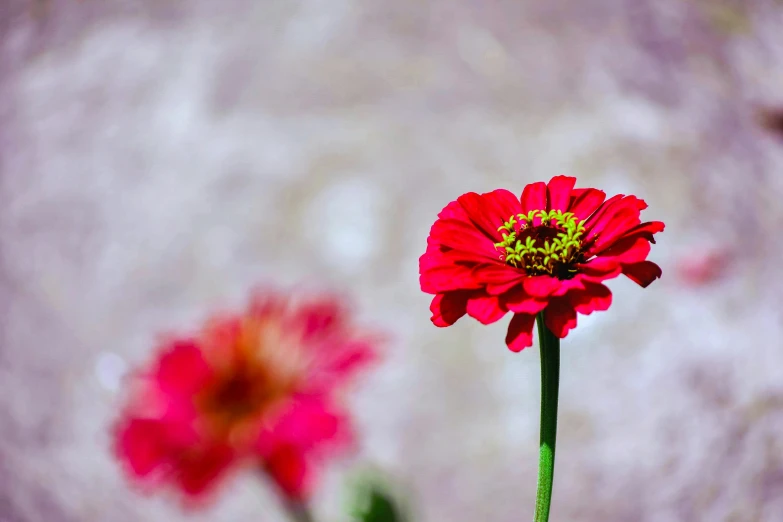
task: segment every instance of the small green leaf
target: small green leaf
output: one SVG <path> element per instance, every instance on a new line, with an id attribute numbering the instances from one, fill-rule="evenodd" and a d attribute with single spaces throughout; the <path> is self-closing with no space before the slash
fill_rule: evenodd
<path id="1" fill-rule="evenodd" d="M 390 493 L 377 484 L 365 484 L 358 498 L 358 507 L 354 510 L 354 515 L 356 522 L 407 522 L 407 517 L 403 514 L 403 510 Z"/>

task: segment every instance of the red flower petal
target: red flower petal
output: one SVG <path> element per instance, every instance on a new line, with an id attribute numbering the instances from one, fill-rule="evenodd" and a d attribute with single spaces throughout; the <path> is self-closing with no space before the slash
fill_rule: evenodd
<path id="1" fill-rule="evenodd" d="M 586 221 L 584 225 L 587 231 L 590 231 L 603 217 L 609 210 L 613 208 L 615 203 L 626 197 L 620 193 L 610 198 L 600 205 L 590 217 Z"/>
<path id="2" fill-rule="evenodd" d="M 500 189 L 480 195 L 475 193 L 467 193 L 461 196 L 457 200 L 463 208 L 472 222 L 489 238 L 496 242 L 502 238 L 498 230 L 512 215 L 518 214 L 521 210 L 519 202 L 512 193 L 504 189 Z"/>
<path id="3" fill-rule="evenodd" d="M 234 458 L 233 451 L 226 445 L 216 445 L 207 448 L 197 454 L 190 454 L 178 463 L 177 474 L 177 479 L 185 493 L 196 496 L 205 492 L 227 471 Z"/>
<path id="4" fill-rule="evenodd" d="M 451 202 L 445 207 L 441 211 L 437 216 L 442 220 L 453 219 L 461 221 L 470 221 L 465 211 L 457 200 Z"/>
<path id="5" fill-rule="evenodd" d="M 625 238 L 617 242 L 611 247 L 603 251 L 595 260 L 607 260 L 611 259 L 612 262 L 622 264 L 631 264 L 645 260 L 649 254 L 651 247 L 649 242 L 646 238 L 637 236 L 632 236 L 626 239 Z"/>
<path id="6" fill-rule="evenodd" d="M 179 397 L 188 397 L 200 390 L 214 373 L 204 358 L 200 347 L 194 339 L 179 339 L 172 342 L 168 347 L 166 352 L 161 355 L 155 377 L 158 386 L 163 393 Z"/>
<path id="7" fill-rule="evenodd" d="M 595 255 L 611 246 L 631 229 L 639 223 L 639 216 L 638 211 L 627 208 L 617 212 L 606 224 L 600 234 L 587 235 L 595 239 L 587 251 L 586 255 Z"/>
<path id="8" fill-rule="evenodd" d="M 507 335 L 505 340 L 509 349 L 514 352 L 519 352 L 525 348 L 531 346 L 533 341 L 533 328 L 536 316 L 527 314 L 515 314 L 509 324 Z"/>
<path id="9" fill-rule="evenodd" d="M 556 278 L 544 275 L 525 278 L 523 282 L 525 291 L 533 297 L 547 297 L 559 287 L 560 281 Z"/>
<path id="10" fill-rule="evenodd" d="M 655 242 L 653 235 L 660 232 L 664 231 L 665 227 L 664 223 L 659 221 L 655 221 L 651 222 L 646 222 L 638 225 L 628 230 L 622 237 L 622 239 L 633 237 L 643 237 L 654 244 Z"/>
<path id="11" fill-rule="evenodd" d="M 145 477 L 166 463 L 168 458 L 165 431 L 160 421 L 149 419 L 130 419 L 127 425 L 123 426 L 118 433 L 116 449 L 119 457 L 127 462 L 132 472 L 139 477 Z"/>
<path id="12" fill-rule="evenodd" d="M 521 196 L 521 213 L 526 214 L 532 210 L 543 210 L 546 208 L 547 200 L 547 185 L 543 182 L 538 182 L 526 185 Z"/>
<path id="13" fill-rule="evenodd" d="M 577 314 L 571 303 L 571 299 L 566 296 L 551 299 L 549 304 L 544 311 L 544 320 L 546 325 L 557 337 L 562 338 L 566 337 L 567 333 L 577 325 Z"/>
<path id="14" fill-rule="evenodd" d="M 330 373 L 334 373 L 346 377 L 361 368 L 376 360 L 378 356 L 375 352 L 371 343 L 367 341 L 356 341 L 347 343 L 342 352 L 330 361 L 329 364 L 324 366 L 324 370 Z"/>
<path id="15" fill-rule="evenodd" d="M 574 189 L 571 193 L 571 201 L 568 210 L 580 219 L 584 220 L 588 219 L 605 200 L 606 195 L 603 191 L 591 188 L 584 189 Z"/>
<path id="16" fill-rule="evenodd" d="M 240 316 L 225 314 L 227 315 L 216 316 L 207 322 L 199 339 L 199 343 L 202 347 L 202 353 L 216 373 L 230 371 L 235 364 L 237 341 L 241 335 L 243 321 Z M 253 317 L 261 317 L 258 315 L 263 309 L 259 301 L 251 302 L 251 313 Z M 271 305 L 267 302 L 263 307 L 268 309 Z"/>
<path id="17" fill-rule="evenodd" d="M 534 315 L 545 308 L 548 301 L 545 299 L 536 299 L 527 293 L 522 286 L 520 286 L 502 295 L 501 300 L 502 306 L 515 313 L 528 314 Z"/>
<path id="18" fill-rule="evenodd" d="M 628 196 L 615 201 L 605 203 L 594 216 L 589 219 L 585 225 L 587 232 L 585 239 L 586 244 L 592 244 L 586 253 L 592 255 L 611 245 L 616 240 L 632 228 L 639 224 L 640 209 L 647 205 L 643 201 L 633 196 Z"/>
<path id="19" fill-rule="evenodd" d="M 485 325 L 493 323 L 502 318 L 508 312 L 501 307 L 498 296 L 480 295 L 475 297 L 471 297 L 468 301 L 467 306 L 467 314 L 476 319 Z"/>
<path id="20" fill-rule="evenodd" d="M 553 177 L 547 185 L 548 201 L 547 210 L 555 210 L 566 211 L 570 203 L 571 191 L 576 183 L 576 178 L 561 175 Z"/>
<path id="21" fill-rule="evenodd" d="M 430 309 L 433 314 L 431 320 L 436 326 L 441 327 L 450 326 L 467 313 L 467 303 L 470 292 L 448 292 L 448 293 L 436 295 L 432 301 Z"/>
<path id="22" fill-rule="evenodd" d="M 492 240 L 488 238 L 469 220 L 463 221 L 452 219 L 443 219 L 435 222 L 432 227 L 428 239 L 428 250 L 434 247 L 444 246 L 466 254 L 465 258 L 484 261 L 488 258 L 494 261 L 498 260 L 499 254 Z"/>
<path id="23" fill-rule="evenodd" d="M 469 288 L 481 288 L 481 284 L 472 276 L 473 264 L 456 259 L 454 255 L 449 252 L 427 252 L 419 259 L 420 271 L 420 284 L 423 292 L 434 294 L 438 293 Z"/>
<path id="24" fill-rule="evenodd" d="M 527 276 L 524 272 L 505 264 L 496 263 L 477 265 L 473 270 L 473 277 L 483 285 L 486 285 L 487 292 L 492 295 L 499 295 L 520 284 Z"/>
<path id="25" fill-rule="evenodd" d="M 344 416 L 332 411 L 321 399 L 301 401 L 297 403 L 296 407 L 280 418 L 272 435 L 274 441 L 278 443 L 282 441 L 286 444 L 297 448 L 301 451 L 308 451 L 321 443 L 330 441 L 334 442 L 345 427 L 347 420 Z M 343 431 L 342 435 L 349 435 Z"/>
<path id="26" fill-rule="evenodd" d="M 571 279 L 561 281 L 558 287 L 551 295 L 555 297 L 561 296 L 576 290 L 584 290 L 586 281 L 590 280 L 590 277 L 586 277 L 584 273 L 577 273 L 575 277 Z"/>
<path id="27" fill-rule="evenodd" d="M 662 271 L 658 265 L 649 261 L 643 261 L 638 263 L 624 266 L 622 270 L 622 273 L 641 286 L 645 288 L 655 280 L 661 277 Z"/>
<path id="28" fill-rule="evenodd" d="M 294 315 L 294 323 L 298 325 L 303 331 L 303 335 L 307 338 L 322 336 L 340 331 L 344 326 L 346 315 L 346 311 L 339 300 L 331 296 L 323 296 L 313 299 L 309 302 L 303 303 Z"/>
<path id="29" fill-rule="evenodd" d="M 251 296 L 247 311 L 249 315 L 255 318 L 265 318 L 283 313 L 289 303 L 287 297 L 283 295 L 275 288 L 270 285 L 258 286 L 255 291 Z"/>
<path id="30" fill-rule="evenodd" d="M 471 272 L 469 268 L 461 267 L 454 265 L 445 265 L 423 273 L 420 277 L 420 285 L 423 292 L 433 294 L 453 291 L 457 291 L 463 289 L 478 289 L 482 286 L 470 276 Z"/>
<path id="31" fill-rule="evenodd" d="M 609 279 L 616 277 L 622 273 L 622 266 L 614 257 L 598 257 L 585 264 L 577 265 L 580 273 L 589 278 L 598 278 L 602 280 Z"/>
<path id="32" fill-rule="evenodd" d="M 576 312 L 584 315 L 588 315 L 595 311 L 605 311 L 610 307 L 612 300 L 612 295 L 610 290 L 606 286 L 597 283 L 585 282 L 585 291 L 579 291 L 573 294 L 568 294 L 572 305 Z"/>
<path id="33" fill-rule="evenodd" d="M 290 446 L 282 445 L 275 452 L 268 456 L 265 462 L 268 475 L 273 479 L 288 498 L 297 499 L 304 498 L 308 482 L 309 466 L 302 453 L 296 449 Z"/>

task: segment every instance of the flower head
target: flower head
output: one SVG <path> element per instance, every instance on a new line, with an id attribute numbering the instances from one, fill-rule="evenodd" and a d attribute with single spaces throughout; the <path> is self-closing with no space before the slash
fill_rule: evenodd
<path id="1" fill-rule="evenodd" d="M 265 471 L 290 498 L 301 499 L 308 493 L 316 463 L 351 440 L 350 418 L 340 406 L 340 393 L 348 380 L 375 357 L 374 338 L 359 334 L 350 323 L 348 313 L 333 296 L 300 301 L 270 292 L 256 294 L 244 313 L 212 318 L 197 335 L 174 337 L 164 341 L 152 366 L 134 376 L 129 403 L 122 413 L 115 434 L 115 451 L 130 475 L 147 484 L 169 484 L 192 498 L 209 492 L 227 473 L 243 464 Z"/>
<path id="2" fill-rule="evenodd" d="M 423 291 L 435 295 L 431 305 L 433 324 L 443 327 L 451 325 L 466 313 L 484 324 L 496 322 L 509 312 L 513 313 L 506 340 L 510 350 L 519 351 L 532 344 L 532 331 L 536 315 L 543 310 L 545 325 L 561 339 L 577 324 L 577 313 L 586 314 L 609 308 L 612 294 L 602 281 L 624 274 L 644 288 L 661 276 L 661 268 L 647 260 L 654 234 L 664 230 L 662 221 L 640 223 L 640 212 L 648 206 L 635 196 L 617 195 L 607 200 L 604 192 L 593 188 L 574 189 L 575 177 L 556 176 L 547 184 L 540 182 L 527 185 L 519 198 L 504 188 L 483 194 L 467 193 L 447 205 L 441 212 L 431 229 L 426 252 L 420 259 L 420 283 Z"/>

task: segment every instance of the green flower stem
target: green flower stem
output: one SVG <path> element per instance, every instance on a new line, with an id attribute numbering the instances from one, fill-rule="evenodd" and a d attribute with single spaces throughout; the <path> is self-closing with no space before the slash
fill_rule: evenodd
<path id="1" fill-rule="evenodd" d="M 273 488 L 277 493 L 280 500 L 291 522 L 314 522 L 315 520 L 310 510 L 305 501 L 290 496 L 281 489 L 276 482 L 267 472 L 262 466 L 258 471 L 261 478 L 265 480 L 269 486 Z"/>
<path id="2" fill-rule="evenodd" d="M 286 504 L 287 511 L 292 522 L 315 522 L 312 514 L 306 505 L 300 501 L 289 500 Z"/>
<path id="3" fill-rule="evenodd" d="M 550 509 L 553 482 L 556 440 L 559 378 L 560 353 L 559 338 L 554 335 L 544 323 L 543 311 L 537 317 L 540 350 L 541 368 L 541 404 L 539 468 L 535 515 L 534 522 L 548 522 Z"/>

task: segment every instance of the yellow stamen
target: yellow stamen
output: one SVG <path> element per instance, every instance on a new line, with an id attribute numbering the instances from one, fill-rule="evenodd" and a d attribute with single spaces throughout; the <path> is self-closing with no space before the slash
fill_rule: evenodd
<path id="1" fill-rule="evenodd" d="M 584 222 L 571 213 L 558 210 L 545 211 L 541 210 L 532 210 L 526 214 L 513 215 L 498 229 L 502 235 L 503 241 L 494 244 L 496 248 L 502 252 L 500 258 L 510 265 L 524 270 L 531 275 L 549 275 L 564 279 L 572 278 L 577 270 L 574 266 L 582 260 L 581 239 L 585 231 Z M 544 231 L 536 229 L 547 229 L 556 231 L 554 237 L 549 233 L 544 232 L 545 237 L 542 244 L 540 233 Z M 539 218 L 539 225 L 534 226 L 535 218 Z"/>

